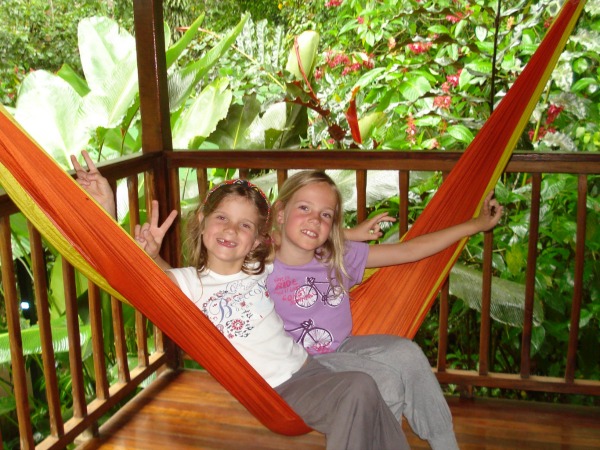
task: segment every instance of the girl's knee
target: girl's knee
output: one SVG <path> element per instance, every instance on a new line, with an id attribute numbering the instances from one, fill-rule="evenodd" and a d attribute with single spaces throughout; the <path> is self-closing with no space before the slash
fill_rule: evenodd
<path id="1" fill-rule="evenodd" d="M 357 371 L 349 371 L 347 372 L 342 372 L 338 373 L 340 379 L 340 385 L 343 385 L 344 389 L 350 392 L 361 394 L 368 394 L 378 391 L 377 385 L 373 378 L 366 373 Z"/>

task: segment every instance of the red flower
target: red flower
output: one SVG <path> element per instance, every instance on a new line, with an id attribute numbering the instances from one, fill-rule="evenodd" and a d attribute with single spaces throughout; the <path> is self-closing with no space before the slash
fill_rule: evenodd
<path id="1" fill-rule="evenodd" d="M 457 87 L 459 83 L 459 80 L 462 69 L 459 69 L 457 73 L 456 74 L 448 75 L 446 78 L 447 82 L 454 87 Z"/>
<path id="2" fill-rule="evenodd" d="M 353 63 L 355 64 L 350 64 L 346 66 L 343 70 L 341 75 L 344 76 L 348 74 L 348 73 L 355 72 L 360 70 L 361 64 L 359 63 Z"/>
<path id="3" fill-rule="evenodd" d="M 549 125 L 553 123 L 558 116 L 564 109 L 564 107 L 551 104 L 548 109 L 547 117 L 546 121 L 546 125 Z"/>
<path id="4" fill-rule="evenodd" d="M 340 65 L 346 65 L 350 63 L 350 58 L 346 55 L 342 53 L 335 54 L 332 59 L 331 54 L 333 53 L 329 52 L 328 52 L 326 57 L 326 61 L 328 65 L 332 68 L 334 68 Z"/>
<path id="5" fill-rule="evenodd" d="M 417 54 L 423 53 L 428 51 L 432 46 L 432 42 L 419 42 L 415 43 L 412 43 L 407 45 L 407 46 L 412 53 Z"/>
<path id="6" fill-rule="evenodd" d="M 416 127 L 412 114 L 409 114 L 409 115 L 407 119 L 407 128 L 406 133 L 408 137 L 409 142 L 413 144 L 417 143 L 416 142 L 416 138 L 415 137 L 417 132 Z"/>
<path id="7" fill-rule="evenodd" d="M 444 109 L 448 109 L 451 105 L 451 97 L 449 96 L 438 96 L 434 98 L 434 106 L 440 108 Z"/>
<path id="8" fill-rule="evenodd" d="M 535 130 L 530 130 L 528 133 L 529 137 L 532 142 L 535 142 L 541 140 L 546 134 L 551 133 L 555 133 L 556 129 L 552 127 L 545 128 L 544 126 L 541 126 L 538 131 L 537 138 L 538 139 L 534 140 L 535 134 Z"/>
<path id="9" fill-rule="evenodd" d="M 459 22 L 464 18 L 464 14 L 460 12 L 457 12 L 456 15 L 446 15 L 446 20 L 447 20 L 452 23 L 455 24 Z"/>
<path id="10" fill-rule="evenodd" d="M 329 8 L 334 7 L 340 6 L 342 4 L 342 0 L 329 0 L 325 5 L 325 7 Z"/>

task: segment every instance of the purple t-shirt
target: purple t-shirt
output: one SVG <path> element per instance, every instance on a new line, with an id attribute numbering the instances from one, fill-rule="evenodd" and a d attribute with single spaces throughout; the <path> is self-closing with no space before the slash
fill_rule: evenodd
<path id="1" fill-rule="evenodd" d="M 350 288 L 362 281 L 369 249 L 368 243 L 348 242 L 344 258 L 345 266 L 348 276 L 343 282 L 346 292 L 333 280 L 330 284 L 328 267 L 314 258 L 309 264 L 297 266 L 289 266 L 275 259 L 273 272 L 267 277 L 267 286 L 271 297 L 275 304 L 275 309 L 284 322 L 285 330 L 311 354 L 321 354 L 335 351 L 350 334 L 352 329 L 352 320 L 348 292 Z"/>

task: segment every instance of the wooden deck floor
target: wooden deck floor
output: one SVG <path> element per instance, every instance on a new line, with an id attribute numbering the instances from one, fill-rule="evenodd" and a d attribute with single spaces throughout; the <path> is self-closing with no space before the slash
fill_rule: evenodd
<path id="1" fill-rule="evenodd" d="M 123 408 L 100 429 L 100 437 L 80 445 L 79 450 L 138 449 L 148 450 L 168 448 L 172 450 L 195 449 L 325 449 L 325 439 L 321 434 L 314 432 L 303 436 L 287 437 L 272 433 L 266 429 L 253 417 L 211 377 L 203 371 L 184 371 L 165 374 Z M 448 398 L 453 413 L 456 434 L 461 449 L 578 449 L 600 449 L 600 408 L 588 408 L 539 404 L 511 401 L 478 399 L 473 401 Z M 405 422 L 404 427 L 412 448 L 425 449 L 430 447 L 412 433 Z"/>

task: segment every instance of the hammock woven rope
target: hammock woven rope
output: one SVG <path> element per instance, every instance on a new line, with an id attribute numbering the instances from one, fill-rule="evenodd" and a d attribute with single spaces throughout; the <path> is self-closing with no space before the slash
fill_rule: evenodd
<path id="1" fill-rule="evenodd" d="M 82 188 L 15 123 L 4 108 L 0 109 L 0 183 L 22 212 L 36 227 L 45 238 L 61 252 L 66 259 L 101 288 L 129 302 L 209 372 L 257 418 L 268 428 L 280 434 L 295 435 L 309 432 L 308 426 L 245 360 L 223 335 L 121 228 L 115 221 L 90 198 Z"/>
<path id="2" fill-rule="evenodd" d="M 68 261 L 107 292 L 128 301 L 208 371 L 259 420 L 272 431 L 288 435 L 302 434 L 310 430 L 274 390 L 246 362 L 219 331 L 117 224 L 17 125 L 4 108 L 0 107 L 0 184 L 23 213 L 49 242 L 59 250 Z M 474 215 L 480 206 L 485 193 L 491 189 L 499 177 L 522 130 L 583 7 L 584 2 L 568 0 L 533 57 L 515 84 L 474 140 L 443 185 L 408 233 L 405 239 L 466 220 Z M 353 297 L 366 296 L 365 301 L 355 302 L 355 325 L 359 332 L 397 332 L 409 336 L 415 332 L 464 243 L 458 245 L 423 262 L 379 270 L 370 280 L 353 292 Z M 411 294 L 398 294 L 403 302 L 390 299 L 389 294 L 400 288 Z M 391 308 L 399 309 L 398 318 L 391 313 Z M 403 320 L 409 325 L 397 326 Z"/>
<path id="3" fill-rule="evenodd" d="M 406 240 L 463 222 L 477 215 L 487 193 L 494 187 L 503 171 L 524 128 L 579 17 L 585 1 L 567 1 L 540 45 L 523 71 L 461 157 L 437 192 L 410 229 L 401 239 Z M 353 330 L 355 334 L 387 333 L 413 338 L 436 298 L 443 283 L 468 240 L 464 239 L 447 249 L 429 258 L 413 263 L 379 269 L 365 282 L 352 291 Z"/>

